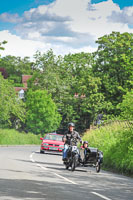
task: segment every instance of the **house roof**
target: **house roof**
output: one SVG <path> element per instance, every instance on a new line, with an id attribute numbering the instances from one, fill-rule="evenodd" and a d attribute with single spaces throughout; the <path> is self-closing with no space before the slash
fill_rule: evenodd
<path id="1" fill-rule="evenodd" d="M 18 92 L 23 89 L 25 91 L 28 89 L 25 87 L 14 87 L 16 92 Z"/>
<path id="2" fill-rule="evenodd" d="M 29 79 L 33 76 L 31 75 L 22 75 L 22 83 L 26 83 L 28 79 Z"/>

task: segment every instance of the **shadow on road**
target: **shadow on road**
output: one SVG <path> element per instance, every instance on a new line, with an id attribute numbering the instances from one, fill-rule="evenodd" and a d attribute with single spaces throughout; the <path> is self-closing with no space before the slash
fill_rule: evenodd
<path id="1" fill-rule="evenodd" d="M 45 153 L 35 152 L 35 154 L 39 154 L 44 155 L 42 154 L 46 155 L 45 154 L 49 155 L 53 155 L 62 156 L 62 153 L 51 151 L 46 151 Z"/>
<path id="2" fill-rule="evenodd" d="M 1 200 L 10 199 L 18 199 L 29 200 L 33 199 L 38 200 L 42 199 L 45 200 L 57 200 L 61 199 L 65 200 L 72 199 L 81 200 L 83 195 L 82 192 L 79 192 L 79 188 L 78 188 L 71 184 L 64 183 L 60 183 L 56 184 L 56 182 L 48 182 L 45 178 L 44 181 L 31 180 L 7 179 L 0 179 L 0 198 Z"/>

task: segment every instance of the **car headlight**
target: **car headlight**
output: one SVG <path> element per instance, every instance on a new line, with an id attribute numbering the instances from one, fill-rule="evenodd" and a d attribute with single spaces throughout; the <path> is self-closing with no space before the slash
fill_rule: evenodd
<path id="1" fill-rule="evenodd" d="M 43 145 L 48 145 L 48 143 L 43 143 Z"/>

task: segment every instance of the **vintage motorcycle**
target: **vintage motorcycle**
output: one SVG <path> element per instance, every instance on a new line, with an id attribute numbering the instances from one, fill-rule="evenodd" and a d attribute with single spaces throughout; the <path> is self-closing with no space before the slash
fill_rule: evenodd
<path id="1" fill-rule="evenodd" d="M 67 154 L 67 158 L 65 162 L 64 160 L 64 164 L 67 170 L 68 169 L 70 168 L 68 167 L 71 167 L 71 171 L 74 171 L 76 167 L 80 164 L 79 161 L 79 152 L 77 146 L 72 145 L 68 145 Z"/>

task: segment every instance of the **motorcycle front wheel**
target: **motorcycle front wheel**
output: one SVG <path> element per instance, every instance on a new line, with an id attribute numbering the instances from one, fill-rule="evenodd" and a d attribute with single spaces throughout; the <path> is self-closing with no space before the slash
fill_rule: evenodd
<path id="1" fill-rule="evenodd" d="M 74 171 L 76 166 L 76 157 L 75 155 L 72 159 L 71 167 L 71 171 Z"/>
<path id="2" fill-rule="evenodd" d="M 66 169 L 69 169 L 69 163 L 66 163 L 65 165 Z"/>

